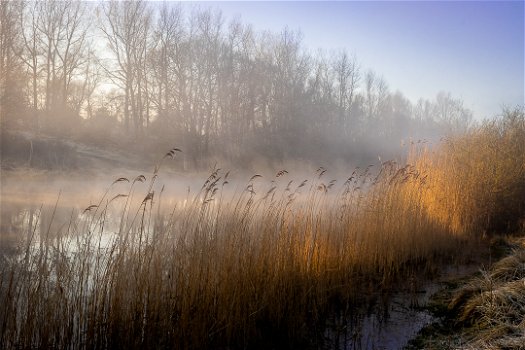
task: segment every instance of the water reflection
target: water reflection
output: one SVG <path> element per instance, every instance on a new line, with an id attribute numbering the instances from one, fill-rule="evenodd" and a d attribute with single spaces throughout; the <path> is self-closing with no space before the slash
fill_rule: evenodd
<path id="1" fill-rule="evenodd" d="M 34 207 L 27 207 L 2 201 L 2 204 L 0 208 L 0 256 L 3 257 L 14 254 L 18 245 L 23 238 L 25 236 L 36 228 L 40 211 Z"/>
<path id="2" fill-rule="evenodd" d="M 22 173 L 9 173 L 2 174 L 0 212 L 0 256 L 5 258 L 16 253 L 23 241 L 30 240 L 34 242 L 43 238 L 53 239 L 71 229 L 71 224 L 76 223 L 83 218 L 83 209 L 88 206 L 100 200 L 104 188 L 100 180 L 90 179 L 85 177 L 48 175 L 44 174 L 34 175 L 26 175 Z M 114 214 L 107 213 L 109 218 Z"/>
<path id="3" fill-rule="evenodd" d="M 144 220 L 151 221 L 161 217 L 162 210 L 170 211 L 176 206 L 180 207 L 189 194 L 188 182 L 168 179 L 169 186 L 165 186 L 151 177 L 138 176 L 131 172 L 120 174 L 116 176 L 103 174 L 98 177 L 79 174 L 61 176 L 56 174 L 26 174 L 20 172 L 2 174 L 0 209 L 0 257 L 4 258 L 15 255 L 24 241 L 30 240 L 33 244 L 42 240 L 53 240 L 62 236 L 75 235 L 97 231 L 110 235 L 120 232 L 132 232 Z M 147 216 L 143 218 L 145 206 L 144 202 L 148 195 L 152 196 L 147 204 Z M 124 180 L 111 182 L 115 177 Z M 101 239 L 107 241 L 107 236 Z"/>

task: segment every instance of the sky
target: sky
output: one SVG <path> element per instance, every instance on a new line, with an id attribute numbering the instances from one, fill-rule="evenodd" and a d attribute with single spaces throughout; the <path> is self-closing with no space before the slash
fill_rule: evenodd
<path id="1" fill-rule="evenodd" d="M 329 52 L 343 49 L 356 56 L 362 71 L 371 69 L 384 77 L 392 91 L 399 90 L 414 103 L 420 98 L 432 99 L 441 91 L 448 92 L 464 101 L 464 105 L 473 111 L 476 119 L 490 118 L 500 113 L 503 107 L 524 106 L 524 30 L 524 0 L 518 1 L 306 1 L 232 1 L 184 2 L 201 7 L 211 7 L 221 10 L 226 20 L 238 17 L 258 31 L 267 30 L 278 32 L 287 27 L 293 30 L 300 30 L 303 36 L 303 45 L 314 54 L 319 48 Z"/>

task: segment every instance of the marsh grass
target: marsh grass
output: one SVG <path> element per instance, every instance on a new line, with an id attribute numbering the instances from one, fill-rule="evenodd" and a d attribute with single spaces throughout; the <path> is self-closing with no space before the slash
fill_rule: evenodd
<path id="1" fill-rule="evenodd" d="M 416 178 L 403 179 L 393 165 L 384 165 L 382 173 L 374 179 L 367 170 L 357 172 L 338 190 L 334 181 L 324 181 L 321 170 L 311 179 L 295 184 L 284 177 L 281 171 L 273 182 L 265 183 L 257 175 L 251 178 L 242 191 L 232 194 L 223 190 L 228 184 L 227 174 L 215 170 L 205 182 L 200 192 L 166 213 L 161 210 L 162 199 L 156 197 L 154 190 L 155 173 L 145 194 L 134 194 L 135 183 L 146 181 L 143 175 L 133 181 L 120 177 L 111 184 L 130 183 L 127 193 L 112 194 L 110 187 L 99 203 L 88 207 L 59 234 L 46 232 L 37 237 L 30 231 L 25 246 L 3 270 L 2 287 L 2 346 L 7 348 L 22 347 L 128 348 L 159 347 L 203 348 L 216 347 L 312 346 L 319 340 L 314 335 L 323 333 L 324 324 L 334 308 L 357 303 L 390 287 L 399 276 L 437 252 L 453 249 L 455 242 L 423 215 L 411 201 L 418 200 L 415 192 L 405 191 L 401 196 L 399 188 Z M 110 208 L 120 202 L 118 230 L 108 230 Z"/>
<path id="2" fill-rule="evenodd" d="M 436 152 L 414 152 L 413 165 L 400 166 L 392 162 L 383 163 L 375 173 L 371 167 L 355 170 L 342 184 L 328 178 L 326 170 L 322 167 L 309 179 L 297 182 L 283 169 L 271 180 L 256 174 L 236 191 L 229 190 L 229 173 L 216 168 L 197 193 L 167 208 L 157 182 L 160 166 L 148 177 L 141 175 L 132 180 L 125 178 L 116 179 L 97 204 L 90 205 L 59 232 L 28 232 L 26 241 L 1 269 L 0 288 L 0 348 L 319 348 L 327 341 L 323 335 L 336 314 L 349 319 L 363 312 L 379 300 L 388 300 L 389 293 L 402 286 L 416 288 L 414 278 L 434 272 L 440 263 L 466 255 L 469 239 L 457 213 L 475 216 L 467 210 L 475 190 L 484 190 L 482 185 L 463 186 L 460 181 L 476 181 L 473 173 L 454 172 L 459 160 L 448 154 L 448 145 Z M 175 149 L 166 154 L 161 163 L 177 155 Z M 145 192 L 138 191 L 138 182 L 148 184 Z M 127 191 L 115 191 L 117 184 L 129 186 Z M 502 157 L 506 164 L 516 157 Z M 513 179 L 495 172 L 499 179 Z M 351 324 L 348 333 L 358 334 Z M 465 137 L 479 139 L 474 132 Z M 444 172 L 449 165 L 454 171 Z"/>
<path id="3" fill-rule="evenodd" d="M 408 161 L 415 165 L 427 179 L 428 184 L 423 191 L 424 205 L 430 215 L 455 232 L 462 234 L 473 234 L 515 232 L 524 224 L 525 202 L 525 120 L 523 108 L 505 111 L 500 118 L 485 122 L 481 125 L 470 130 L 465 134 L 449 136 L 437 149 L 416 151 Z"/>

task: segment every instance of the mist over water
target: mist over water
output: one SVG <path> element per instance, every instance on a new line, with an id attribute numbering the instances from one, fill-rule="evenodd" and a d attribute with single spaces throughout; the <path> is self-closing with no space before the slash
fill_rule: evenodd
<path id="1" fill-rule="evenodd" d="M 525 132 L 523 108 L 505 109 L 500 118 L 480 123 L 459 97 L 443 91 L 430 98 L 411 100 L 382 76 L 380 67 L 370 68 L 348 49 L 311 51 L 299 30 L 258 31 L 238 18 L 228 18 L 217 9 L 141 1 L 77 2 L 69 1 L 0 1 L 0 348 L 137 348 L 306 348 L 367 349 L 401 347 L 435 317 L 414 306 L 427 303 L 431 295 L 442 286 L 435 280 L 441 271 L 466 262 L 487 234 L 515 232 L 523 225 Z"/>
<path id="2" fill-rule="evenodd" d="M 2 201 L 2 226 L 0 240 L 23 239 L 31 228 L 30 222 L 35 224 L 39 222 L 38 232 L 47 231 L 54 232 L 63 231 L 69 221 L 77 219 L 84 214 L 86 209 L 94 205 L 98 206 L 109 205 L 109 212 L 119 213 L 122 209 L 124 203 L 129 195 L 132 202 L 130 212 L 136 212 L 142 201 L 148 194 L 148 190 L 155 194 L 152 205 L 162 208 L 163 214 L 199 198 L 210 172 L 161 171 L 156 177 L 151 173 L 130 170 L 110 171 L 106 169 L 84 173 L 79 171 L 61 172 L 48 172 L 25 170 L 17 170 L 5 172 L 2 177 L 1 193 Z M 337 196 L 340 192 L 343 183 L 350 175 L 324 169 L 316 171 L 298 170 L 294 171 L 283 169 L 276 171 L 266 168 L 256 174 L 245 170 L 236 171 L 218 169 L 221 177 L 221 200 L 228 202 L 247 190 L 247 186 L 251 184 L 250 190 L 260 199 L 269 191 L 281 192 L 288 188 L 290 192 L 304 182 L 304 189 L 294 192 L 298 197 L 312 187 L 326 186 L 330 185 L 330 191 L 326 190 L 328 195 Z M 145 178 L 140 182 L 135 180 L 142 174 Z M 319 187 L 320 192 L 325 191 Z"/>

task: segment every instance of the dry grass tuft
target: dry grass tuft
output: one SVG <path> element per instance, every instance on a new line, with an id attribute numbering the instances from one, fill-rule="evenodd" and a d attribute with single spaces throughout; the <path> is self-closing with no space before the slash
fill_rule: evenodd
<path id="1" fill-rule="evenodd" d="M 449 306 L 459 311 L 459 321 L 469 325 L 474 325 L 477 329 L 475 337 L 467 347 L 483 349 L 494 349 L 498 348 L 518 349 L 522 348 L 525 341 L 525 251 L 521 249 L 497 262 L 490 270 L 483 273 L 482 277 L 474 279 L 469 285 L 459 290 Z"/>

